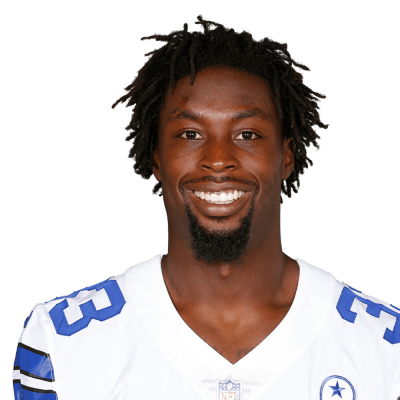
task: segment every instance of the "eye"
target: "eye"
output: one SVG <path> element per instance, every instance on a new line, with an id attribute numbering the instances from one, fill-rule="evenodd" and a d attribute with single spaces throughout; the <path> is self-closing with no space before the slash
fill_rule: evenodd
<path id="1" fill-rule="evenodd" d="M 189 140 L 197 140 L 202 138 L 202 136 L 198 133 L 196 131 L 188 130 L 179 135 L 179 137 L 182 137 Z"/>
<path id="2" fill-rule="evenodd" d="M 235 139 L 244 140 L 246 141 L 253 140 L 258 137 L 260 136 L 254 133 L 255 132 L 247 131 L 243 131 L 245 132 L 242 132 L 238 135 L 237 135 Z"/>

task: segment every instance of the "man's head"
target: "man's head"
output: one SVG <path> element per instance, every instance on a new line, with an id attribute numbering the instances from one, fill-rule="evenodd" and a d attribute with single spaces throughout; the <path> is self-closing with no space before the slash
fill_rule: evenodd
<path id="1" fill-rule="evenodd" d="M 281 181 L 289 176 L 293 169 L 293 138 L 282 139 L 280 121 L 277 115 L 269 86 L 263 79 L 235 69 L 218 67 L 201 70 L 191 86 L 189 77 L 180 80 L 174 90 L 167 94 L 160 116 L 158 147 L 155 151 L 153 172 L 158 180 L 163 182 L 163 194 L 168 216 L 183 214 L 183 206 L 190 222 L 190 230 L 193 240 L 192 246 L 198 258 L 211 262 L 219 260 L 227 262 L 243 253 L 249 240 L 250 224 L 253 214 L 257 217 L 259 222 L 268 220 L 268 225 L 274 225 L 273 218 L 279 216 Z M 179 227 L 179 218 L 169 224 L 175 224 L 175 229 L 184 231 L 184 223 Z"/>
<path id="2" fill-rule="evenodd" d="M 188 32 L 187 23 L 182 31 L 174 31 L 167 35 L 157 35 L 141 38 L 167 42 L 164 46 L 148 54 L 150 58 L 140 70 L 134 81 L 124 90 L 128 92 L 113 104 L 113 108 L 121 102 L 134 107 L 130 124 L 125 128 L 131 132 L 125 140 L 134 140 L 129 156 L 135 160 L 134 168 L 136 173 L 148 180 L 153 174 L 153 155 L 158 143 L 159 117 L 167 92 L 172 89 L 180 79 L 189 76 L 192 84 L 195 80 L 197 72 L 210 66 L 220 65 L 237 69 L 261 77 L 270 84 L 277 113 L 282 123 L 282 138 L 293 137 L 295 145 L 295 163 L 294 170 L 290 177 L 282 182 L 282 192 L 290 197 L 292 192 L 297 192 L 299 184 L 299 177 L 312 162 L 307 156 L 307 147 L 311 144 L 318 148 L 317 140 L 319 137 L 313 129 L 313 125 L 328 128 L 320 121 L 317 100 L 325 97 L 304 85 L 302 75 L 292 67 L 295 66 L 304 70 L 310 69 L 294 61 L 287 50 L 287 45 L 278 43 L 266 38 L 256 42 L 248 32 L 237 33 L 232 29 L 226 29 L 223 25 L 203 20 L 200 15 L 196 23 L 203 26 L 204 32 Z M 154 187 L 154 194 L 163 186 L 161 182 Z M 210 30 L 211 24 L 217 27 Z"/>
<path id="3" fill-rule="evenodd" d="M 155 35 L 156 40 L 168 41 L 166 45 L 155 51 L 131 85 L 127 87 L 128 93 L 114 104 L 126 101 L 135 106 L 131 122 L 127 129 L 132 131 L 126 140 L 135 139 L 129 156 L 136 158 L 135 171 L 146 179 L 154 174 L 159 182 L 154 189 L 155 193 L 162 187 L 170 228 L 183 231 L 183 218 L 176 218 L 172 222 L 170 217 L 184 213 L 189 219 L 193 250 L 199 259 L 215 262 L 239 259 L 248 245 L 250 229 L 264 241 L 263 235 L 279 228 L 279 211 L 281 190 L 290 197 L 292 190 L 297 191 L 300 176 L 311 162 L 306 156 L 306 148 L 311 143 L 317 146 L 313 125 L 327 127 L 320 122 L 315 99 L 323 96 L 310 90 L 302 82 L 302 76 L 293 69 L 292 65 L 307 69 L 291 59 L 285 46 L 266 39 L 256 43 L 247 32 L 239 34 L 218 24 L 204 21 L 199 17 L 199 23 L 203 25 L 204 33 L 197 32 L 189 33 L 185 24 L 184 31 L 174 32 L 167 36 Z M 208 28 L 212 23 L 217 26 L 213 31 Z"/>

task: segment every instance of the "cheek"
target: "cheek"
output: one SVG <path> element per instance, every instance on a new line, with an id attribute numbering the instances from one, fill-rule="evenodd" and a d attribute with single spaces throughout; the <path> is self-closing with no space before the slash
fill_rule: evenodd
<path id="1" fill-rule="evenodd" d="M 163 177 L 162 178 L 170 182 L 179 180 L 185 175 L 196 168 L 196 160 L 193 154 L 171 154 L 168 158 L 168 162 L 163 164 L 162 173 Z"/>
<path id="2" fill-rule="evenodd" d="M 258 169 L 253 172 L 258 181 L 260 190 L 255 200 L 256 202 L 255 212 L 258 218 L 263 220 L 268 216 L 270 216 L 276 213 L 280 206 L 281 186 L 281 167 L 282 163 L 279 157 L 275 156 L 263 157 L 260 161 Z"/>
<path id="3" fill-rule="evenodd" d="M 162 163 L 161 177 L 163 189 L 163 194 L 168 202 L 176 203 L 180 203 L 181 194 L 179 192 L 179 184 L 192 172 L 196 170 L 196 159 L 193 155 L 193 151 L 187 154 L 170 151 L 167 156 L 163 159 L 168 161 Z M 178 201 L 173 199 L 179 197 Z"/>
<path id="4" fill-rule="evenodd" d="M 280 189 L 282 176 L 282 158 L 281 153 L 277 152 L 272 154 L 262 155 L 256 158 L 253 158 L 251 161 L 256 178 L 260 181 L 260 189 L 270 191 L 277 187 Z"/>

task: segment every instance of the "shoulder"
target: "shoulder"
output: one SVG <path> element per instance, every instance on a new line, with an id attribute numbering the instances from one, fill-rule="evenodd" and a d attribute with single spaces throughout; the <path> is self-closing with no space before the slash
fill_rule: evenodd
<path id="1" fill-rule="evenodd" d="M 338 282 L 335 294 L 336 310 L 343 321 L 354 325 L 355 329 L 361 330 L 365 333 L 369 332 L 374 335 L 380 335 L 385 342 L 391 345 L 395 345 L 400 344 L 400 309 L 393 305 L 369 295 L 346 284 Z"/>
<path id="2" fill-rule="evenodd" d="M 123 290 L 124 287 L 125 274 L 116 277 L 112 277 L 98 283 L 75 291 L 69 295 L 58 297 L 42 305 L 52 322 L 57 333 L 64 336 L 70 336 L 80 331 L 88 326 L 92 320 L 104 321 L 120 314 L 126 303 L 126 292 L 124 296 Z"/>
<path id="3" fill-rule="evenodd" d="M 74 291 L 70 294 L 58 297 L 37 306 L 36 309 L 41 310 L 42 319 L 47 321 L 49 334 L 55 333 L 62 336 L 72 336 L 85 329 L 90 325 L 92 333 L 94 328 L 102 330 L 111 323 L 111 319 L 114 324 L 121 320 L 121 316 L 124 312 L 131 304 L 131 283 L 132 279 L 140 278 L 140 271 L 144 270 L 153 262 L 160 258 L 157 256 L 152 259 L 136 265 L 130 268 L 122 274 L 115 277 L 111 277 L 98 283 Z"/>
<path id="4" fill-rule="evenodd" d="M 158 257 L 130 268 L 124 273 L 118 276 L 109 278 L 100 282 L 74 291 L 67 295 L 57 297 L 47 302 L 36 305 L 26 320 L 20 337 L 14 364 L 14 391 L 17 398 L 36 398 L 37 393 L 45 394 L 46 399 L 57 399 L 56 387 L 60 381 L 58 375 L 64 376 L 74 369 L 77 363 L 83 365 L 84 360 L 93 359 L 104 353 L 105 349 L 115 348 L 115 343 L 126 342 L 126 335 L 134 342 L 135 337 L 139 339 L 146 336 L 140 336 L 144 325 L 138 323 L 140 314 L 130 293 L 132 280 L 138 280 L 142 283 L 149 283 L 152 277 L 141 278 L 150 270 L 152 265 L 157 266 Z"/>
<path id="5" fill-rule="evenodd" d="M 57 297 L 49 301 L 37 304 L 26 319 L 25 319 L 21 336 L 20 341 L 37 349 L 41 349 L 45 348 L 50 338 L 55 335 L 68 336 L 72 336 L 86 328 L 91 324 L 93 320 L 104 321 L 112 318 L 120 314 L 126 303 L 128 289 L 125 283 L 125 274 L 116 277 L 112 277 L 98 283 L 75 291 L 70 294 Z"/>
<path id="6" fill-rule="evenodd" d="M 365 293 L 343 282 L 338 281 L 331 273 L 308 264 L 301 260 L 297 260 L 301 266 L 301 271 L 306 277 L 308 298 L 314 302 L 326 300 L 326 326 L 338 340 L 343 340 L 343 334 L 349 343 L 354 336 L 354 341 L 361 345 L 365 344 L 369 341 L 385 347 L 390 351 L 394 349 L 400 352 L 400 308 Z"/>

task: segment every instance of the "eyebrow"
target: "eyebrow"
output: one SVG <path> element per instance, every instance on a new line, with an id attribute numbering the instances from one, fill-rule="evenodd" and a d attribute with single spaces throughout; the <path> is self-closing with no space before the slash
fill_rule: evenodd
<path id="1" fill-rule="evenodd" d="M 271 122 L 272 118 L 271 114 L 264 111 L 257 107 L 251 109 L 240 111 L 232 115 L 231 120 L 232 122 L 236 122 L 243 119 L 248 118 L 256 117 L 266 121 Z M 176 120 L 186 119 L 190 119 L 196 121 L 200 120 L 205 118 L 201 114 L 195 111 L 189 111 L 185 109 L 176 108 L 170 115 L 166 121 L 169 122 Z"/>

